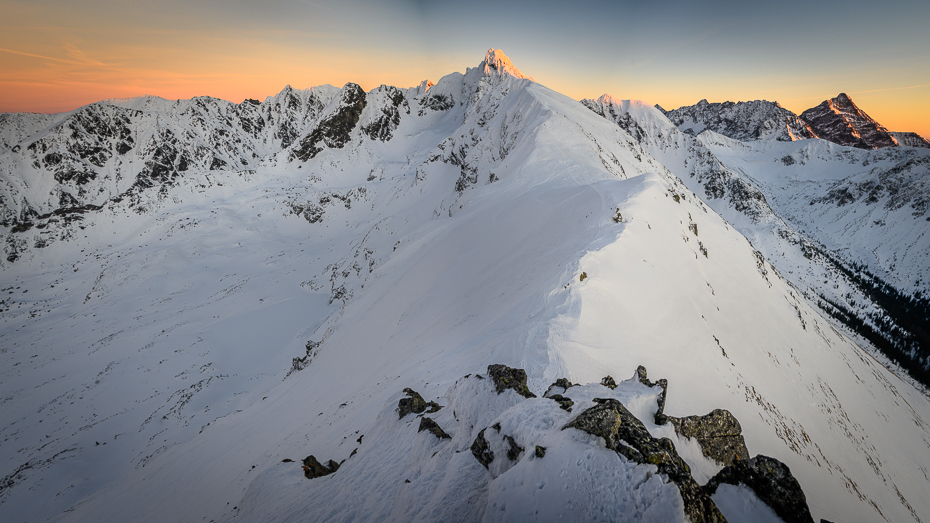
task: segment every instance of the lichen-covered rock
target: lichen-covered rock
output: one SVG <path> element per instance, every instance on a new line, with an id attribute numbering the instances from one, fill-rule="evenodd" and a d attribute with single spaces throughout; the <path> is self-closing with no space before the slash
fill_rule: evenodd
<path id="1" fill-rule="evenodd" d="M 549 397 L 549 399 L 556 401 L 559 405 L 561 409 L 571 412 L 574 401 L 559 394 L 556 394 Z"/>
<path id="2" fill-rule="evenodd" d="M 615 379 L 608 375 L 602 379 L 600 383 L 604 386 L 611 389 L 615 389 L 617 386 Z"/>
<path id="3" fill-rule="evenodd" d="M 574 385 L 566 378 L 559 378 L 548 387 L 544 397 L 549 397 L 549 394 L 555 389 L 561 388 L 564 391 L 566 391 Z"/>
<path id="4" fill-rule="evenodd" d="M 709 496 L 692 478 L 690 468 L 678 454 L 669 438 L 658 439 L 651 436 L 643 424 L 617 400 L 597 398 L 595 406 L 587 409 L 562 429 L 575 428 L 603 438 L 609 448 L 628 459 L 638 463 L 655 465 L 660 473 L 665 474 L 678 486 L 684 503 L 685 514 L 693 523 L 716 522 L 726 521 Z"/>
<path id="5" fill-rule="evenodd" d="M 418 432 L 426 430 L 440 439 L 451 439 L 451 436 L 446 433 L 434 420 L 428 417 L 424 416 L 421 420 Z"/>
<path id="6" fill-rule="evenodd" d="M 425 413 L 433 413 L 437 412 L 443 407 L 434 401 L 430 401 L 427 403 L 428 409 Z"/>
<path id="7" fill-rule="evenodd" d="M 303 460 L 303 469 L 306 478 L 311 479 L 328 475 L 333 473 L 339 468 L 340 464 L 331 459 L 326 465 L 321 464 L 312 454 Z"/>
<path id="8" fill-rule="evenodd" d="M 535 394 L 531 393 L 526 384 L 527 378 L 525 370 L 512 368 L 499 364 L 495 364 L 488 367 L 488 374 L 494 383 L 498 395 L 507 389 L 512 389 L 519 394 L 527 398 L 536 398 Z"/>
<path id="9" fill-rule="evenodd" d="M 539 446 L 535 446 L 535 456 L 538 458 L 542 458 L 545 456 L 546 452 L 546 447 Z"/>
<path id="10" fill-rule="evenodd" d="M 655 382 L 650 381 L 647 376 L 647 371 L 645 367 L 641 365 L 636 368 L 636 377 L 638 381 L 649 387 L 659 386 L 662 390 L 657 399 L 658 408 L 653 421 L 658 425 L 663 425 L 668 421 L 668 417 L 664 413 L 664 408 L 666 401 L 668 383 L 666 379 L 660 379 Z"/>
<path id="11" fill-rule="evenodd" d="M 799 484 L 785 464 L 776 459 L 761 455 L 748 460 L 738 460 L 723 469 L 706 484 L 704 489 L 709 495 L 713 495 L 721 483 L 736 485 L 742 484 L 749 488 L 782 519 L 787 522 L 813 522 L 804 493 Z"/>
<path id="12" fill-rule="evenodd" d="M 749 452 L 745 444 L 744 438 L 741 434 L 741 427 L 737 419 L 727 410 L 717 409 L 704 416 L 690 416 L 682 418 L 668 417 L 679 435 L 697 440 L 701 447 L 704 455 L 725 465 L 732 465 L 736 459 L 749 459 Z"/>
<path id="13" fill-rule="evenodd" d="M 413 413 L 417 414 L 422 413 L 427 409 L 428 405 L 419 393 L 416 392 L 409 388 L 405 388 L 403 392 L 407 394 L 408 398 L 403 398 L 399 401 L 397 410 L 399 415 L 399 419 L 401 419 L 408 414 Z"/>
<path id="14" fill-rule="evenodd" d="M 486 429 L 482 429 L 471 446 L 470 449 L 475 458 L 487 469 L 494 459 L 494 454 L 490 449 L 489 443 L 484 436 Z"/>

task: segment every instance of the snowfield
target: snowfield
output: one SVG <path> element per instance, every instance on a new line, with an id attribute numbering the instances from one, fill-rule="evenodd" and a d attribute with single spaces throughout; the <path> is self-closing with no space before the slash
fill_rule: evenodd
<path id="1" fill-rule="evenodd" d="M 654 421 L 659 390 L 630 378 L 642 364 L 652 378 L 669 380 L 665 414 L 682 417 L 726 408 L 738 419 L 750 453 L 785 462 L 803 489 L 814 521 L 930 521 L 930 398 L 874 357 L 875 350 L 824 316 L 806 282 L 832 277 L 774 231 L 786 229 L 897 275 L 904 290 L 926 289 L 929 246 L 919 218 L 893 208 L 867 218 L 913 224 L 889 234 L 837 227 L 836 207 L 809 208 L 795 196 L 848 177 L 835 157 L 882 162 L 881 153 L 826 146 L 822 140 L 741 142 L 707 132 L 689 137 L 648 104 L 601 98 L 600 112 L 527 79 L 498 49 L 477 67 L 413 89 L 375 88 L 355 118 L 351 87 L 282 92 L 259 105 L 203 101 L 201 131 L 187 133 L 178 114 L 197 103 L 143 99 L 99 104 L 108 115 L 126 111 L 135 150 L 169 127 L 177 138 L 172 164 L 167 153 L 113 153 L 77 191 L 74 180 L 56 181 L 44 163 L 33 169 L 28 146 L 54 125 L 49 119 L 2 127 L 0 187 L 7 217 L 37 208 L 27 231 L 1 228 L 18 257 L 0 271 L 0 509 L 1 521 L 520 521 L 535 520 L 686 521 L 680 489 L 654 466 L 630 461 L 605 446 L 605 439 L 565 426 L 598 398 L 617 398 L 656 438 L 668 437 L 701 485 L 724 466 L 702 455 L 699 444 Z M 749 488 L 723 485 L 712 498 L 728 521 L 780 521 Z M 418 431 L 419 415 L 398 416 L 397 405 L 408 387 L 443 407 L 430 416 L 450 437 Z M 507 389 L 499 395 L 484 374 L 497 363 L 526 370 L 531 399 Z M 785 199 L 732 200 L 741 177 L 762 190 L 788 186 Z M 300 460 L 309 455 L 343 463 L 332 475 L 305 479 Z M 582 384 L 563 391 L 575 403 L 570 413 L 543 394 L 558 377 Z M 238 135 L 224 129 L 244 111 L 264 116 L 261 130 Z M 486 469 L 469 450 L 484 429 L 497 457 Z M 100 210 L 54 215 L 62 191 Z M 217 167 L 194 146 L 213 147 L 211 135 L 229 137 Z M 707 180 L 725 180 L 725 196 L 707 197 Z M 815 171 L 791 171 L 782 156 L 804 159 Z M 509 461 L 504 434 L 524 450 Z M 185 153 L 197 161 L 170 176 Z M 132 176 L 145 164 L 150 188 Z M 615 390 L 598 384 L 608 374 L 620 384 Z"/>

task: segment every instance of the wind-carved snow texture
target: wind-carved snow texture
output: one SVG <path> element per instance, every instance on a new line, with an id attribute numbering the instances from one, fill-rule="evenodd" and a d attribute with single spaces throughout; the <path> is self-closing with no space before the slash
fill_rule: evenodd
<path id="1" fill-rule="evenodd" d="M 726 407 L 740 422 L 750 453 L 776 457 L 787 464 L 807 495 L 814 519 L 917 521 L 930 511 L 930 400 L 873 358 L 814 307 L 835 273 L 819 260 L 842 251 L 843 260 L 892 256 L 902 278 L 927 270 L 915 197 L 891 211 L 884 206 L 887 190 L 873 203 L 809 202 L 851 174 L 897 167 L 898 153 L 852 149 L 817 140 L 740 142 L 706 130 L 695 140 L 646 103 L 595 112 L 524 77 L 496 50 L 477 67 L 408 89 L 288 88 L 264 102 L 235 104 L 207 98 L 173 102 L 152 98 L 101 102 L 61 116 L 4 116 L 0 172 L 5 253 L 0 284 L 0 406 L 0 520 L 229 520 L 244 506 L 284 519 L 303 519 L 318 509 L 346 520 L 371 506 L 318 499 L 313 482 L 359 482 L 408 469 L 409 454 L 365 452 L 369 430 L 392 395 L 408 386 L 430 400 L 441 398 L 462 375 L 498 362 L 527 370 L 529 389 L 540 393 L 557 377 L 594 384 L 606 375 L 631 376 L 640 363 L 671 384 L 664 414 L 681 418 Z M 565 485 L 591 514 L 613 514 L 616 500 L 670 500 L 677 495 L 660 476 L 620 466 L 597 470 L 615 481 L 609 500 L 556 454 L 538 460 L 569 472 L 509 468 L 483 493 L 504 504 L 514 482 L 545 481 Z M 424 429 L 413 442 L 429 481 L 386 485 L 401 494 L 388 517 L 433 519 L 442 512 L 415 513 L 422 505 L 475 514 L 461 487 L 489 474 L 468 452 L 433 455 L 436 436 Z M 365 473 L 349 475 L 351 459 L 330 476 L 311 480 L 281 461 L 315 454 L 322 462 L 345 460 L 356 447 Z M 878 241 L 862 241 L 841 218 L 853 207 L 901 225 Z M 459 413 L 447 403 L 432 419 L 455 440 L 448 417 Z M 918 177 L 922 149 L 903 148 L 914 154 L 912 167 L 887 179 Z M 751 507 L 739 489 L 717 491 L 732 506 Z M 384 440 L 388 450 L 409 441 L 399 424 Z M 792 225 L 811 212 L 822 213 L 821 229 Z M 905 288 L 867 259 L 862 264 L 897 290 Z M 675 502 L 656 504 L 657 514 L 683 516 Z M 681 442 L 681 456 L 702 456 L 699 444 Z M 320 151 L 301 159 L 303 141 Z M 55 152 L 62 160 L 46 168 L 42 160 Z M 698 475 L 707 480 L 717 471 L 707 466 Z"/>

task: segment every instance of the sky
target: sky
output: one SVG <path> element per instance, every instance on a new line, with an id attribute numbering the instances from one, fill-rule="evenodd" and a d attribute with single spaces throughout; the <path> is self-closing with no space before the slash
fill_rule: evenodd
<path id="1" fill-rule="evenodd" d="M 173 99 L 206 95 L 237 102 L 246 98 L 265 99 L 288 85 L 298 88 L 355 81 L 367 90 L 382 84 L 409 87 L 478 65 L 489 48 L 501 48 L 521 71 L 544 85 L 578 100 L 608 93 L 620 99 L 639 99 L 671 109 L 705 100 L 712 102 L 770 99 L 797 113 L 845 91 L 859 107 L 892 131 L 913 131 L 930 138 L 930 5 L 926 0 L 880 2 L 795 0 L 767 3 L 721 0 L 707 2 L 598 0 L 556 1 L 332 0 L 160 0 L 0 0 L 0 111 L 63 112 L 103 99 L 152 95 Z"/>

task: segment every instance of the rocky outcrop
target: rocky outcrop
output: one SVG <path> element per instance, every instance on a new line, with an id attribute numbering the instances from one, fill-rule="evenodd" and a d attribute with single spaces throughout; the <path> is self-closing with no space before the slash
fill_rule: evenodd
<path id="1" fill-rule="evenodd" d="M 408 396 L 399 400 L 397 410 L 400 419 L 411 413 L 418 414 L 425 413 L 434 413 L 439 411 L 442 407 L 434 401 L 426 402 L 418 392 L 406 387 L 403 391 Z"/>
<path id="2" fill-rule="evenodd" d="M 527 398 L 532 398 L 537 397 L 528 388 L 526 383 L 527 379 L 526 372 L 522 369 L 511 368 L 500 364 L 496 364 L 488 366 L 488 374 L 494 383 L 497 393 L 499 394 L 508 389 L 512 389 L 518 394 Z"/>
<path id="3" fill-rule="evenodd" d="M 320 463 L 314 455 L 309 455 L 303 461 L 303 468 L 305 477 L 309 479 L 313 479 L 331 474 L 337 471 L 340 465 L 340 464 L 330 459 L 326 465 Z"/>
<path id="4" fill-rule="evenodd" d="M 426 430 L 440 439 L 451 439 L 451 436 L 446 433 L 434 420 L 425 416 L 421 418 L 421 422 L 418 429 L 418 433 Z"/>
<path id="5" fill-rule="evenodd" d="M 558 389 L 562 389 L 562 393 L 568 392 L 566 391 L 574 385 L 566 378 L 559 378 L 549 386 L 543 396 L 546 397 L 551 397 L 550 395 L 553 391 L 557 391 Z"/>
<path id="6" fill-rule="evenodd" d="M 394 131 L 400 123 L 402 114 L 410 114 L 409 104 L 403 92 L 395 87 L 383 85 L 367 95 L 375 100 L 376 114 L 372 120 L 362 126 L 362 130 L 370 139 L 385 142 L 391 140 Z"/>
<path id="7" fill-rule="evenodd" d="M 700 445 L 704 456 L 715 460 L 725 465 L 731 465 L 737 460 L 744 460 L 749 458 L 749 454 L 744 438 L 741 434 L 741 427 L 737 419 L 727 410 L 717 409 L 706 415 L 702 416 L 691 416 L 680 418 L 669 416 L 668 419 L 674 427 L 677 434 L 683 437 L 696 439 Z"/>
<path id="8" fill-rule="evenodd" d="M 665 474 L 678 486 L 684 503 L 685 514 L 693 523 L 706 522 L 722 522 L 726 521 L 706 492 L 692 478 L 690 468 L 678 454 L 671 440 L 664 438 L 658 439 L 650 435 L 641 421 L 634 416 L 616 399 L 596 399 L 597 405 L 587 409 L 562 429 L 574 428 L 603 438 L 609 448 L 628 459 L 637 463 L 655 465 L 660 473 Z"/>
<path id="9" fill-rule="evenodd" d="M 470 448 L 473 455 L 479 463 L 487 469 L 494 460 L 495 457 L 488 441 L 485 437 L 486 428 L 480 431 Z"/>
<path id="10" fill-rule="evenodd" d="M 787 522 L 814 523 L 803 490 L 786 465 L 778 460 L 762 455 L 746 460 L 738 460 L 722 470 L 707 483 L 704 488 L 709 495 L 713 495 L 720 484 L 743 485 L 749 488 L 783 520 Z"/>
<path id="11" fill-rule="evenodd" d="M 545 471 L 547 466 L 533 463 L 538 459 L 575 460 L 570 456 L 604 456 L 604 447 L 612 451 L 604 457 L 596 457 L 596 470 L 610 470 L 614 466 L 625 471 L 623 474 L 647 472 L 654 489 L 660 485 L 671 497 L 665 496 L 663 502 L 674 502 L 678 506 L 675 488 L 682 501 L 685 519 L 697 523 L 726 522 L 713 499 L 721 484 L 742 485 L 754 491 L 757 498 L 775 511 L 784 521 L 811 521 L 804 493 L 786 465 L 763 455 L 749 460 L 738 420 L 726 410 L 715 410 L 705 416 L 669 417 L 678 437 L 655 437 L 619 398 L 651 398 L 656 393 L 643 388 L 661 387 L 659 410 L 663 410 L 667 383 L 665 380 L 649 381 L 645 367 L 638 367 L 633 377 L 605 388 L 601 384 L 574 385 L 566 379 L 559 379 L 548 388 L 546 400 L 525 401 L 535 396 L 502 394 L 507 388 L 528 393 L 526 371 L 502 365 L 489 365 L 488 375 L 469 375 L 457 382 L 447 395 L 452 411 L 435 418 L 424 415 L 435 402 L 426 402 L 420 394 L 407 387 L 396 409 L 402 419 L 409 414 L 420 414 L 417 432 L 430 432 L 448 454 L 468 451 L 488 473 L 483 476 L 490 483 L 518 468 L 518 476 L 528 471 Z M 692 476 L 691 465 L 676 450 L 676 442 L 682 438 L 697 438 L 707 456 L 727 465 L 703 487 Z M 316 478 L 335 472 L 341 464 L 331 460 L 321 464 L 313 455 L 302 461 L 306 478 Z M 385 442 L 380 436 L 356 464 L 377 456 Z M 581 403 L 587 408 L 570 416 L 554 407 L 554 401 L 564 412 Z M 438 423 L 453 424 L 453 434 L 447 433 Z M 412 432 L 410 421 L 399 423 L 403 430 Z M 595 437 L 563 432 L 575 429 Z M 490 424 L 479 430 L 478 419 Z M 589 452 L 592 445 L 601 449 L 595 454 Z M 438 448 L 428 459 L 437 459 Z M 559 393 L 572 393 L 574 400 Z M 388 427 L 392 434 L 398 427 Z M 348 457 L 357 455 L 358 447 Z"/>
<path id="12" fill-rule="evenodd" d="M 837 97 L 824 101 L 819 105 L 800 114 L 801 118 L 809 124 L 819 137 L 841 145 L 867 149 L 876 149 L 886 147 L 894 147 L 898 145 L 896 141 L 886 129 L 860 109 L 856 105 L 845 93 L 840 93 Z"/>
<path id="13" fill-rule="evenodd" d="M 574 404 L 573 400 L 570 399 L 559 394 L 548 396 L 548 397 L 558 403 L 561 409 L 571 412 Z"/>
<path id="14" fill-rule="evenodd" d="M 662 391 L 657 398 L 657 404 L 658 408 L 654 417 L 654 422 L 658 425 L 663 425 L 667 422 L 668 418 L 664 413 L 664 409 L 666 401 L 668 383 L 666 379 L 660 379 L 655 382 L 648 380 L 647 369 L 641 365 L 636 368 L 636 379 L 641 383 L 649 387 L 653 387 L 657 386 L 661 387 Z"/>
<path id="15" fill-rule="evenodd" d="M 411 413 L 419 414 L 425 412 L 428 406 L 427 402 L 423 399 L 421 395 L 409 388 L 405 388 L 403 392 L 407 393 L 407 397 L 399 400 L 397 410 L 400 419 Z"/>
<path id="16" fill-rule="evenodd" d="M 347 83 L 343 89 L 339 105 L 335 112 L 321 120 L 315 129 L 301 140 L 298 147 L 292 153 L 291 158 L 304 161 L 314 158 L 323 148 L 321 144 L 331 148 L 343 148 L 350 140 L 350 134 L 355 128 L 358 123 L 366 103 L 366 93 L 357 84 Z"/>

